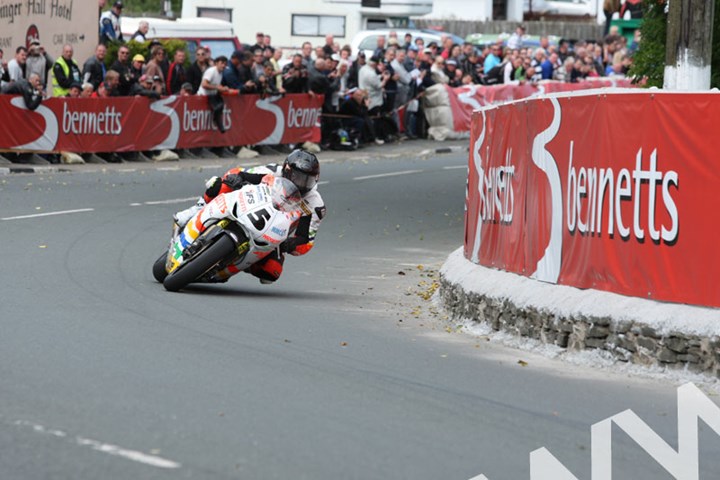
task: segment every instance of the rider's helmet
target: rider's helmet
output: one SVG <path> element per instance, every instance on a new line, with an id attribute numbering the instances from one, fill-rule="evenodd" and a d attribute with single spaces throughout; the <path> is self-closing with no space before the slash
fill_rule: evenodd
<path id="1" fill-rule="evenodd" d="M 302 150 L 296 149 L 288 155 L 283 165 L 282 175 L 293 182 L 298 188 L 303 196 L 315 187 L 319 178 L 320 167 L 317 157 L 313 154 Z"/>
<path id="2" fill-rule="evenodd" d="M 299 209 L 302 201 L 302 197 L 299 190 L 292 181 L 282 177 L 275 177 L 269 174 L 262 178 L 262 182 L 268 185 L 270 188 L 273 206 L 278 210 L 286 212 L 291 212 Z"/>

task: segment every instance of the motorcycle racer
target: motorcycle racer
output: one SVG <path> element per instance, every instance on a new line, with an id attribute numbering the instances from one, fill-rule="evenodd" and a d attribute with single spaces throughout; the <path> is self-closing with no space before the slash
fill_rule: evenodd
<path id="1" fill-rule="evenodd" d="M 298 149 L 290 153 L 282 164 L 271 164 L 246 169 L 240 168 L 229 169 L 222 177 L 213 177 L 207 181 L 205 193 L 196 204 L 175 214 L 174 218 L 179 227 L 184 227 L 206 204 L 219 195 L 240 189 L 247 184 L 260 184 L 265 175 L 281 176 L 290 180 L 297 186 L 302 196 L 301 207 L 303 214 L 293 235 L 284 242 L 279 249 L 251 267 L 249 273 L 259 278 L 261 283 L 266 284 L 273 283 L 281 276 L 286 253 L 297 256 L 306 254 L 313 248 L 315 237 L 319 227 L 326 214 L 326 208 L 317 187 L 319 176 L 319 161 L 314 154 Z"/>

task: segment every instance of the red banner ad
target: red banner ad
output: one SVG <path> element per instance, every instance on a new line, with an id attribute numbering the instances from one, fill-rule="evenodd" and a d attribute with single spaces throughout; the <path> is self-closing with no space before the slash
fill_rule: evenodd
<path id="1" fill-rule="evenodd" d="M 446 86 L 452 111 L 455 132 L 466 132 L 471 130 L 471 120 L 473 111 L 489 105 L 538 96 L 546 94 L 609 87 L 629 88 L 633 86 L 629 79 L 623 78 L 604 77 L 593 80 L 589 80 L 573 83 L 553 81 L 544 81 L 537 84 L 525 83 L 521 85 L 495 85 L 491 86 L 477 85 L 469 85 L 453 88 Z"/>
<path id="2" fill-rule="evenodd" d="M 717 127 L 720 123 L 720 94 L 640 92 L 636 93 L 581 93 L 516 102 L 477 111 L 473 116 L 469 170 L 464 253 L 471 261 L 549 282 L 665 301 L 720 307 L 720 284 L 714 277 L 720 269 L 720 255 L 715 253 L 720 213 L 713 200 L 720 189 L 720 169 L 715 165 L 720 147 Z"/>
<path id="3" fill-rule="evenodd" d="M 207 97 L 201 96 L 180 97 L 172 96 L 155 101 L 142 97 L 130 97 L 103 99 L 77 99 L 55 98 L 46 100 L 33 112 L 26 109 L 22 97 L 0 96 L 0 148 L 27 151 L 114 152 L 221 146 L 300 143 L 320 140 L 320 120 L 322 97 L 297 94 L 262 99 L 256 95 L 225 97 L 225 106 L 222 118 L 226 132 L 221 134 L 214 124 Z"/>

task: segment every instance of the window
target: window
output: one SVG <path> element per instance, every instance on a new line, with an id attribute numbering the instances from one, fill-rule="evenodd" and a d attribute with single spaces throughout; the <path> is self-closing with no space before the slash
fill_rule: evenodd
<path id="1" fill-rule="evenodd" d="M 302 15 L 292 14 L 292 35 L 301 36 L 323 36 L 330 34 L 339 37 L 345 37 L 345 16 Z"/>
<path id="2" fill-rule="evenodd" d="M 197 7 L 197 17 L 212 18 L 232 22 L 232 9 L 218 8 L 211 8 Z"/>

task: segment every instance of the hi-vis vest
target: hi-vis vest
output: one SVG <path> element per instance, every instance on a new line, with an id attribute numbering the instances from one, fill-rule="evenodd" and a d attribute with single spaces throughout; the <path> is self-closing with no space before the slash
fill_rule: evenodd
<path id="1" fill-rule="evenodd" d="M 69 88 L 64 88 L 60 86 L 54 73 L 52 78 L 53 92 L 53 97 L 62 97 L 66 96 L 69 92 Z M 62 56 L 57 59 L 56 63 L 60 64 L 66 77 L 69 78 L 71 73 L 71 69 L 64 58 Z M 79 81 L 79 78 L 74 80 Z M 73 63 L 75 61 L 71 60 Z"/>

